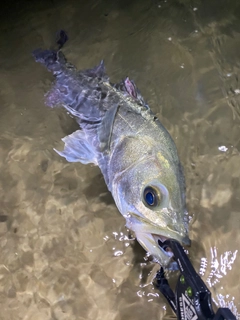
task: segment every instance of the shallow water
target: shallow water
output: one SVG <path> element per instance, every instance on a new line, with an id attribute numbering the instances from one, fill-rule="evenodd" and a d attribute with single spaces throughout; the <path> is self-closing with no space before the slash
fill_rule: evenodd
<path id="1" fill-rule="evenodd" d="M 112 81 L 118 81 L 127 75 L 134 79 L 148 103 L 170 132 L 177 145 L 186 176 L 188 209 L 192 219 L 189 233 L 193 243 L 189 252 L 191 260 L 209 286 L 214 300 L 218 306 L 229 306 L 240 319 L 239 259 L 240 195 L 239 137 L 240 111 L 239 99 L 240 89 L 238 79 L 240 64 L 240 3 L 236 1 L 167 1 L 130 1 L 90 0 L 92 1 L 7 2 L 1 11 L 0 28 L 0 107 L 1 192 L 0 231 L 0 289 L 1 319 L 47 320 L 78 319 L 98 320 L 103 319 L 173 319 L 172 312 L 151 282 L 157 267 L 145 258 L 145 253 L 129 234 L 124 225 L 124 218 L 119 214 L 97 167 L 67 163 L 53 151 L 53 147 L 61 149 L 61 138 L 75 130 L 77 126 L 64 110 L 52 110 L 44 107 L 43 96 L 50 87 L 53 77 L 40 65 L 35 63 L 30 52 L 39 47 L 48 48 L 53 44 L 54 34 L 60 28 L 67 30 L 70 39 L 63 50 L 69 60 L 79 68 L 87 68 L 95 65 L 103 58 Z"/>

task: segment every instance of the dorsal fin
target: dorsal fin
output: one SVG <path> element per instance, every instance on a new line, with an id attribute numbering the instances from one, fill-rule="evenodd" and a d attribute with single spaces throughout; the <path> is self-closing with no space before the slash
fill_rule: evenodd
<path id="1" fill-rule="evenodd" d="M 134 81 L 129 79 L 129 77 L 126 77 L 124 80 L 119 83 L 113 85 L 116 89 L 121 91 L 124 95 L 129 96 L 130 96 L 135 99 L 138 104 L 143 106 L 147 108 L 147 109 L 149 108 L 147 104 L 144 100 L 139 90 L 135 84 Z"/>
<path id="2" fill-rule="evenodd" d="M 90 69 L 85 69 L 87 70 L 82 71 L 82 73 L 89 77 L 98 77 L 104 80 L 104 81 L 108 81 L 108 78 L 105 71 L 105 65 L 103 60 L 101 60 L 99 65 L 96 66 Z"/>
<path id="3" fill-rule="evenodd" d="M 124 80 L 124 84 L 125 88 L 129 95 L 135 98 L 137 98 L 137 88 L 134 82 L 129 79 L 129 77 L 128 77 Z"/>

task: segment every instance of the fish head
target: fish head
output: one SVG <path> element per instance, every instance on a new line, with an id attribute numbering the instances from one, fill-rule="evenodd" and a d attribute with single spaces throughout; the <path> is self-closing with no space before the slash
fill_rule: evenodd
<path id="1" fill-rule="evenodd" d="M 182 244 L 189 245 L 190 241 L 188 237 L 188 215 L 185 206 L 185 193 L 184 180 L 177 154 L 175 158 L 168 153 L 161 152 L 155 145 L 154 141 L 141 141 L 141 151 L 136 150 L 138 156 L 134 154 L 134 147 L 131 152 L 125 159 L 125 169 L 115 175 L 113 193 L 117 206 L 126 219 L 128 228 L 134 231 L 138 241 L 148 253 L 152 255 L 157 262 L 166 267 L 172 257 L 172 253 L 164 250 L 158 245 L 158 240 L 163 241 L 169 238 L 177 240 Z M 126 168 L 126 161 L 130 161 L 129 162 Z M 135 146 L 135 149 L 140 148 Z"/>

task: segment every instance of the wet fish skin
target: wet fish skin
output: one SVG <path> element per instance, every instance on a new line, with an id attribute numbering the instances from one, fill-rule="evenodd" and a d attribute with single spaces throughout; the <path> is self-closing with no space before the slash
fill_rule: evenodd
<path id="1" fill-rule="evenodd" d="M 56 151 L 70 162 L 92 163 L 99 166 L 109 189 L 119 210 L 125 218 L 127 227 L 134 231 L 139 242 L 162 266 L 167 267 L 171 258 L 168 253 L 158 247 L 157 241 L 159 237 L 173 238 L 189 245 L 188 230 L 188 219 L 185 204 L 185 186 L 183 174 L 175 145 L 170 135 L 147 105 L 133 81 L 128 78 L 117 84 L 111 84 L 105 70 L 103 61 L 94 68 L 82 71 L 78 71 L 72 64 L 68 63 L 61 50 L 44 50 L 38 49 L 33 52 L 34 59 L 46 66 L 55 76 L 55 84 L 46 96 L 46 104 L 51 107 L 64 106 L 76 119 L 82 129 L 62 139 L 65 144 L 63 151 Z M 153 208 L 147 205 L 143 195 L 146 186 L 152 186 L 158 193 L 161 198 L 157 206 Z"/>

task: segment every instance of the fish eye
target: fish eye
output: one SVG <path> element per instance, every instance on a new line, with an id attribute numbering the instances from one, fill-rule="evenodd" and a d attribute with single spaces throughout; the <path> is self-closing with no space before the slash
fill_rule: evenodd
<path id="1" fill-rule="evenodd" d="M 161 195 L 159 191 L 157 189 L 150 186 L 149 186 L 145 188 L 143 194 L 143 198 L 145 205 L 147 205 L 149 207 L 156 207 L 159 203 L 161 199 Z"/>

